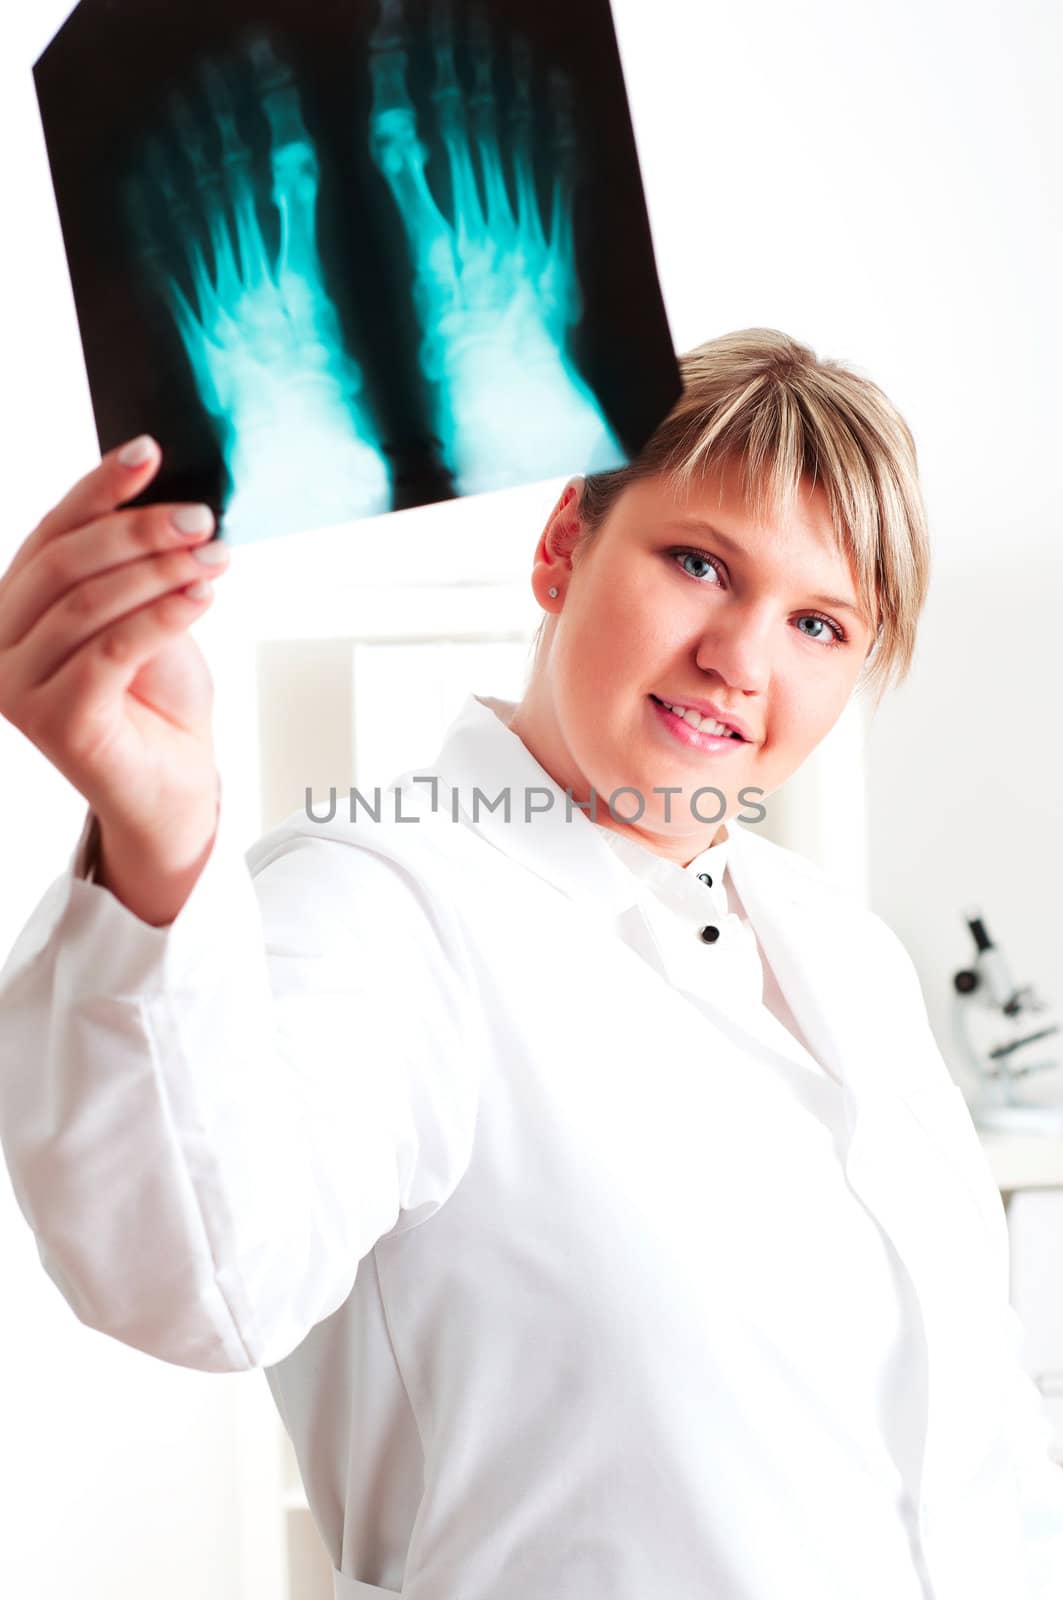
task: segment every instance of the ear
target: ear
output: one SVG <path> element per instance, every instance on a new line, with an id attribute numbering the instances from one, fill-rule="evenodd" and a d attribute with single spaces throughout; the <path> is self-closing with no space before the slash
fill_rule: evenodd
<path id="1" fill-rule="evenodd" d="M 532 585 L 537 601 L 547 611 L 559 611 L 563 603 L 566 586 L 571 577 L 573 553 L 582 535 L 583 529 L 580 510 L 584 480 L 582 474 L 568 478 L 550 513 L 539 539 L 534 558 Z M 556 597 L 548 594 L 551 587 L 558 589 Z"/>

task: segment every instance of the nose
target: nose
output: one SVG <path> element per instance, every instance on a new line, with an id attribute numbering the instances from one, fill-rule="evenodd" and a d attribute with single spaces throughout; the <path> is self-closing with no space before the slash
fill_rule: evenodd
<path id="1" fill-rule="evenodd" d="M 771 643 L 775 624 L 768 605 L 742 604 L 734 600 L 731 605 L 715 608 L 698 641 L 697 664 L 704 673 L 716 672 L 734 691 L 749 694 L 764 693 L 770 680 L 771 668 Z"/>

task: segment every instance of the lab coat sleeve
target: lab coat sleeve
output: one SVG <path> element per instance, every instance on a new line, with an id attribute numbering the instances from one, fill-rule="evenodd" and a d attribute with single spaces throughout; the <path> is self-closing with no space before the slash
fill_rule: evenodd
<path id="1" fill-rule="evenodd" d="M 447 904 L 386 852 L 323 834 L 312 823 L 282 824 L 245 854 L 230 837 L 223 804 L 215 844 L 200 877 L 174 923 L 157 929 L 140 920 L 107 889 L 87 879 L 91 812 L 66 871 L 51 885 L 24 927 L 0 972 L 0 1138 L 18 1204 L 33 1231 L 42 1264 L 82 1323 L 168 1362 L 208 1371 L 240 1370 L 280 1361 L 350 1293 L 359 1262 L 383 1235 L 415 1225 L 436 1211 L 457 1185 L 470 1159 L 476 1111 L 482 1020 L 459 929 Z"/>

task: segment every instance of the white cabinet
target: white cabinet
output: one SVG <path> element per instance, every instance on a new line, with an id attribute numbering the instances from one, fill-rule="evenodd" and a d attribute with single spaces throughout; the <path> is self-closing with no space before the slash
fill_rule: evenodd
<path id="1" fill-rule="evenodd" d="M 1024 1365 L 1042 1392 L 1044 1408 L 1054 1427 L 1054 1454 L 1063 1462 L 1063 1255 L 1063 1187 L 1022 1189 L 1012 1195 L 1008 1205 L 1008 1223 L 1011 1247 L 1012 1301 L 1024 1326 Z"/>
<path id="2" fill-rule="evenodd" d="M 1011 1299 L 1024 1328 L 1023 1364 L 1041 1391 L 1044 1409 L 1054 1428 L 1054 1456 L 1063 1463 L 1063 1222 L 1063 1139 L 1046 1135 L 1021 1135 L 984 1132 L 980 1135 L 993 1175 L 1006 1200 L 1011 1266 Z"/>
<path id="3" fill-rule="evenodd" d="M 286 1435 L 281 1435 L 278 1445 L 281 1455 L 283 1488 L 281 1502 L 284 1547 L 283 1582 L 283 1600 L 333 1600 L 333 1567 L 308 1507 L 300 1479 L 294 1452 Z"/>
<path id="4" fill-rule="evenodd" d="M 1026 1327 L 1026 1352 L 1028 1369 L 1036 1379 L 1060 1390 L 1063 1386 L 1063 1190 L 1030 1189 L 1014 1194 L 1008 1205 L 1012 1271 L 1012 1300 Z"/>

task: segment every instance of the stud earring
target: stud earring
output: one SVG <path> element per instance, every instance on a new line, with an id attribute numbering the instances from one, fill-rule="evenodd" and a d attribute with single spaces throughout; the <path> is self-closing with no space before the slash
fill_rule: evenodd
<path id="1" fill-rule="evenodd" d="M 550 596 L 556 598 L 559 592 L 557 587 L 551 587 L 548 592 Z"/>

